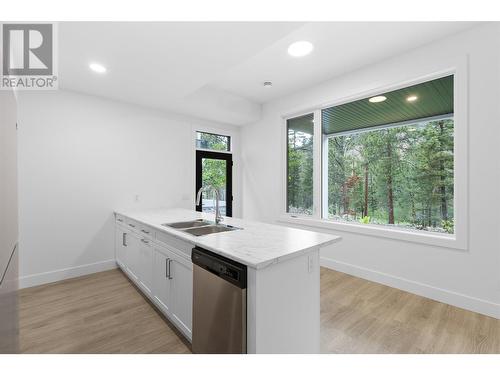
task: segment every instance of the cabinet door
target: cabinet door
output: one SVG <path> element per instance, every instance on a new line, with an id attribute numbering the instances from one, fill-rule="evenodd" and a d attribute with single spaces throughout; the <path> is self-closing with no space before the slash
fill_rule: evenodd
<path id="1" fill-rule="evenodd" d="M 133 233 L 129 232 L 126 237 L 127 237 L 127 269 L 130 275 L 134 282 L 138 282 L 140 271 L 141 259 L 140 258 L 141 245 L 140 238 Z"/>
<path id="2" fill-rule="evenodd" d="M 126 255 L 127 251 L 127 244 L 129 233 L 129 231 L 118 224 L 115 229 L 115 258 L 117 262 L 122 269 L 126 269 L 127 265 Z"/>
<path id="3" fill-rule="evenodd" d="M 140 285 L 143 289 L 146 294 L 151 295 L 152 285 L 152 276 L 153 268 L 152 270 L 153 253 L 153 249 L 151 245 L 149 240 L 142 238 L 140 243 L 139 260 L 139 272 L 138 276 Z"/>
<path id="4" fill-rule="evenodd" d="M 173 317 L 180 329 L 191 339 L 192 323 L 192 292 L 193 278 L 192 263 L 189 261 L 175 255 L 170 264 L 171 290 L 172 297 Z"/>
<path id="5" fill-rule="evenodd" d="M 154 247 L 153 275 L 153 298 L 163 312 L 170 315 L 171 309 L 171 297 L 170 290 L 171 292 L 170 280 L 168 277 L 168 270 L 170 258 L 166 254 L 170 253 L 165 250 L 161 251 Z"/>

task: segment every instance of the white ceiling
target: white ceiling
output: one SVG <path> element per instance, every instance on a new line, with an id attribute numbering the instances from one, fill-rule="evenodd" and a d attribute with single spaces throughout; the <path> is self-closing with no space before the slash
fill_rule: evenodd
<path id="1" fill-rule="evenodd" d="M 339 75 L 382 60 L 476 25 L 468 22 L 344 23 L 340 22 L 320 23 L 221 23 L 160 23 L 66 22 L 59 25 L 59 64 L 60 88 L 72 90 L 154 108 L 186 114 L 214 121 L 239 125 L 258 120 L 260 113 L 260 104 L 305 88 Z M 302 58 L 293 58 L 287 55 L 288 44 L 298 40 L 309 40 L 315 47 L 312 54 Z M 100 75 L 88 70 L 89 62 L 99 62 L 108 68 L 107 74 Z M 273 88 L 263 88 L 263 81 L 273 81 Z"/>

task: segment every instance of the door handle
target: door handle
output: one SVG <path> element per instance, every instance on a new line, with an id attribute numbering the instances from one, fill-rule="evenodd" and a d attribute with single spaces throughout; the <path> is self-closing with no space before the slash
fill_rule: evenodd
<path id="1" fill-rule="evenodd" d="M 170 280 L 174 278 L 171 275 L 171 263 L 172 261 L 169 257 L 168 262 L 168 279 Z"/>
<path id="2" fill-rule="evenodd" d="M 124 232 L 122 238 L 122 245 L 125 247 L 127 247 L 126 236 L 127 233 Z"/>

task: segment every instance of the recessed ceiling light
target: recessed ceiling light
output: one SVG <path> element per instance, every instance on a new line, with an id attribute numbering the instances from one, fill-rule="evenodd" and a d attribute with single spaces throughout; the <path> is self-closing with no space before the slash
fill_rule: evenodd
<path id="1" fill-rule="evenodd" d="M 264 87 L 272 87 L 272 82 L 270 81 L 265 81 L 263 84 Z"/>
<path id="2" fill-rule="evenodd" d="M 412 96 L 408 96 L 406 100 L 409 102 L 413 102 L 417 100 L 419 98 L 415 95 L 410 95 Z"/>
<path id="3" fill-rule="evenodd" d="M 97 63 L 91 63 L 89 66 L 92 71 L 99 73 L 105 73 L 107 69 L 102 65 Z"/>
<path id="4" fill-rule="evenodd" d="M 313 49 L 313 44 L 307 41 L 299 41 L 292 43 L 288 48 L 288 54 L 294 57 L 300 57 L 305 56 L 311 53 Z"/>
<path id="5" fill-rule="evenodd" d="M 377 103 L 385 101 L 387 98 L 384 96 L 374 96 L 376 97 L 368 98 L 369 102 L 373 103 Z"/>

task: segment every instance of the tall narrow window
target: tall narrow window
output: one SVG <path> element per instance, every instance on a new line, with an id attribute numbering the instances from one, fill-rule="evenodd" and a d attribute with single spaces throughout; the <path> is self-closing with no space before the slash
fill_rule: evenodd
<path id="1" fill-rule="evenodd" d="M 222 216 L 232 216 L 232 204 L 233 200 L 232 189 L 232 169 L 233 165 L 232 158 L 233 154 L 200 150 L 196 150 L 196 193 L 200 188 L 209 186 L 213 188 L 203 192 L 200 204 L 196 206 L 196 210 L 211 213 L 215 213 L 216 203 L 216 196 L 213 189 L 218 190 L 219 200 L 219 211 Z"/>
<path id="2" fill-rule="evenodd" d="M 231 151 L 231 136 L 198 131 L 196 133 L 196 179 L 195 194 L 202 188 L 210 187 L 210 189 L 204 189 L 199 205 L 196 206 L 196 210 L 211 213 L 215 213 L 217 195 L 219 200 L 219 213 L 224 216 L 232 216 L 232 204 L 233 200 L 232 189 L 232 172 L 233 164 Z"/>
<path id="3" fill-rule="evenodd" d="M 287 212 L 295 214 L 300 214 L 311 215 L 313 208 L 313 150 L 314 118 L 313 113 L 287 120 L 287 132 L 288 136 L 287 157 Z"/>
<path id="4" fill-rule="evenodd" d="M 453 76 L 445 77 L 322 110 L 323 152 L 326 161 L 323 186 L 328 192 L 322 196 L 328 201 L 323 203 L 323 217 L 340 221 L 445 233 L 454 233 L 454 161 Z"/>

